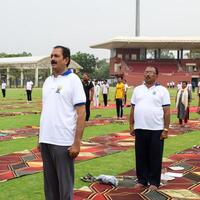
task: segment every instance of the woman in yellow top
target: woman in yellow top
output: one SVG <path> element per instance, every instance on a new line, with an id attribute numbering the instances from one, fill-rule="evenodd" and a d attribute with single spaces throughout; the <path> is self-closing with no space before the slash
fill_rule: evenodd
<path id="1" fill-rule="evenodd" d="M 123 103 L 125 91 L 124 82 L 123 84 L 122 79 L 120 76 L 118 79 L 118 83 L 116 85 L 115 95 L 116 105 L 117 116 L 118 120 L 120 116 L 122 119 L 123 115 Z"/>

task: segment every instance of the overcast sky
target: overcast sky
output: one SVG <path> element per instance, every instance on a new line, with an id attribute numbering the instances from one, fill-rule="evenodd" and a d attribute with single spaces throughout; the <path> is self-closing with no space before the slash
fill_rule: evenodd
<path id="1" fill-rule="evenodd" d="M 109 57 L 109 50 L 100 50 L 90 49 L 89 46 L 98 43 L 104 42 L 116 36 L 134 36 L 135 30 L 135 0 L 0 0 L 1 3 L 0 10 L 1 27 L 0 32 L 0 52 L 13 53 L 19 53 L 23 51 L 30 52 L 34 55 L 49 55 L 53 46 L 58 44 L 68 46 L 72 51 L 72 53 L 79 51 L 91 53 L 100 58 Z M 200 36 L 200 28 L 199 24 L 200 16 L 200 0 L 141 0 L 141 36 Z"/>

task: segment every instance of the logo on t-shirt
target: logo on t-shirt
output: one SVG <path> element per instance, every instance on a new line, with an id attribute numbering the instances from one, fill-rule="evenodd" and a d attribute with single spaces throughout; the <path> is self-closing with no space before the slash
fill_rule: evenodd
<path id="1" fill-rule="evenodd" d="M 156 95 L 156 91 L 152 91 L 154 92 L 151 94 Z"/>
<path id="2" fill-rule="evenodd" d="M 60 92 L 62 88 L 62 86 L 58 86 L 56 92 L 56 93 L 60 93 Z"/>

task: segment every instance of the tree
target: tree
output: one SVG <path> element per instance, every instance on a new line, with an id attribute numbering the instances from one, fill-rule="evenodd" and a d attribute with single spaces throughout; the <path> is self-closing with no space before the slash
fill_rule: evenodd
<path id="1" fill-rule="evenodd" d="M 30 53 L 28 53 L 24 51 L 22 53 L 14 54 L 9 54 L 3 53 L 5 52 L 0 53 L 0 58 L 14 57 L 23 57 L 32 56 L 32 54 Z"/>
<path id="2" fill-rule="evenodd" d="M 83 69 L 79 71 L 82 73 L 88 73 L 90 76 L 94 72 L 97 65 L 97 62 L 98 58 L 94 58 L 96 57 L 92 54 L 91 54 L 86 53 L 78 52 L 70 57 L 76 62 L 83 67 Z"/>
<path id="3" fill-rule="evenodd" d="M 103 60 L 98 60 L 97 62 L 97 66 L 93 74 L 92 73 L 92 78 L 95 79 L 100 80 L 104 80 L 109 78 L 109 65 L 106 61 L 106 59 L 101 59 Z"/>

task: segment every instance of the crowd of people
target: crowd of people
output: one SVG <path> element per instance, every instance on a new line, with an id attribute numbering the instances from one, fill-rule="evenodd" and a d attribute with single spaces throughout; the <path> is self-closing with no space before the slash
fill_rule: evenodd
<path id="1" fill-rule="evenodd" d="M 100 104 L 100 100 L 99 99 L 101 94 L 103 98 L 103 102 L 105 107 L 110 106 L 108 105 L 109 85 L 107 80 L 101 81 L 95 80 L 93 81 L 89 79 L 89 75 L 86 73 L 84 73 L 83 76 L 82 81 L 84 89 L 86 96 L 86 121 L 88 121 L 90 117 L 90 105 L 92 100 L 93 102 L 93 106 L 96 108 L 98 108 Z M 127 102 L 127 92 L 129 87 L 126 81 L 127 80 L 122 80 L 121 76 L 117 79 L 117 83 L 115 89 L 115 93 L 114 97 L 116 104 L 117 117 L 118 119 L 123 118 L 123 107 L 126 106 Z"/>

